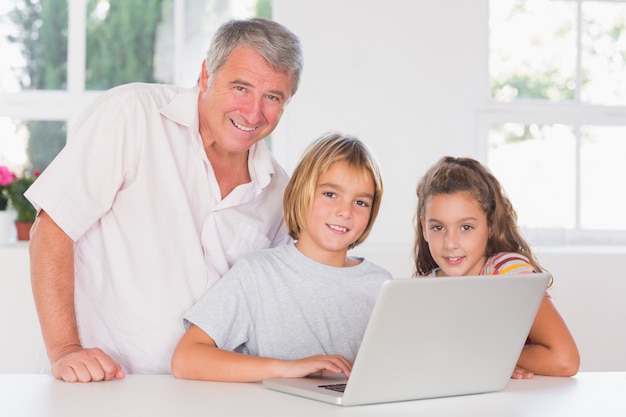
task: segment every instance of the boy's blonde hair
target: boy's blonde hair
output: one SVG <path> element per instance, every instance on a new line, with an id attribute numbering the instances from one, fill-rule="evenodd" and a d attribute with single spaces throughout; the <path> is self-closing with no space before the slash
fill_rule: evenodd
<path id="1" fill-rule="evenodd" d="M 379 211 L 383 190 L 382 178 L 378 164 L 373 154 L 363 142 L 354 136 L 342 134 L 338 132 L 332 132 L 323 136 L 311 144 L 304 153 L 295 169 L 285 190 L 283 202 L 283 215 L 289 234 L 294 240 L 298 240 L 301 232 L 306 224 L 307 217 L 311 208 L 319 177 L 331 167 L 335 162 L 345 162 L 354 168 L 363 170 L 367 174 L 371 175 L 374 185 L 374 195 L 368 225 L 359 239 L 350 245 L 349 249 L 353 248 L 364 241 L 370 232 Z"/>

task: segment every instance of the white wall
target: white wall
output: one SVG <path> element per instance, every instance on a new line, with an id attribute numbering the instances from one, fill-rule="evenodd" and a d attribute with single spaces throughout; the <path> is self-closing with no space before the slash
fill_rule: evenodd
<path id="1" fill-rule="evenodd" d="M 624 279 L 624 262 L 626 258 L 626 251 L 622 248 L 611 249 L 587 247 L 588 248 L 541 248 L 537 253 L 543 266 L 553 274 L 555 280 L 554 285 L 550 292 L 556 305 L 567 323 L 577 343 L 581 356 L 581 370 L 602 371 L 626 371 L 626 334 L 624 330 L 626 323 L 626 283 Z"/>
<path id="2" fill-rule="evenodd" d="M 38 372 L 46 369 L 47 361 L 30 285 L 28 252 L 26 242 L 8 245 L 0 245 L 0 334 L 2 338 L 0 345 L 0 373 L 15 373 Z"/>
<path id="3" fill-rule="evenodd" d="M 300 89 L 289 104 L 275 137 L 274 146 L 278 157 L 288 170 L 292 169 L 306 144 L 330 129 L 355 134 L 367 142 L 377 155 L 383 171 L 385 190 L 380 216 L 366 245 L 408 246 L 412 241 L 411 221 L 416 202 L 414 190 L 418 177 L 437 159 L 445 154 L 476 156 L 477 147 L 475 138 L 476 108 L 485 97 L 486 81 L 475 77 L 486 64 L 487 1 L 421 1 L 395 0 L 380 2 L 355 0 L 302 2 L 274 0 L 275 19 L 291 28 L 302 40 L 304 51 L 305 65 Z"/>

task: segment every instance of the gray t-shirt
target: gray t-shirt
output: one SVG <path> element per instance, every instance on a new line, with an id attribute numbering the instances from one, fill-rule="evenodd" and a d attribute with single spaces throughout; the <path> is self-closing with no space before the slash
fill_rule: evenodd
<path id="1" fill-rule="evenodd" d="M 305 256 L 292 243 L 275 248 L 258 251 L 237 261 L 230 271 L 207 292 L 184 316 L 186 327 L 190 322 L 198 326 L 214 340 L 219 348 L 251 355 L 289 360 L 324 354 L 341 354 L 350 361 L 354 360 L 378 293 L 383 282 L 392 278 L 387 270 L 365 259 L 356 266 L 340 268 L 320 264 Z"/>

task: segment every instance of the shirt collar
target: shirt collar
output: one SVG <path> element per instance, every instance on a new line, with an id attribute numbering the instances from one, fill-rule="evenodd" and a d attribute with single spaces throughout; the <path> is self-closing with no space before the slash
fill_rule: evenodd
<path id="1" fill-rule="evenodd" d="M 250 149 L 248 160 L 248 167 L 251 178 L 253 182 L 257 182 L 261 188 L 265 188 L 269 183 L 274 172 L 273 158 L 264 140 L 262 140 L 253 145 Z"/>
<path id="2" fill-rule="evenodd" d="M 199 90 L 199 86 L 194 86 L 194 87 L 180 90 L 171 101 L 160 109 L 161 114 L 179 124 L 198 130 L 199 126 L 199 118 L 197 105 Z"/>
<path id="3" fill-rule="evenodd" d="M 199 131 L 199 117 L 197 104 L 198 100 L 199 89 L 198 85 L 194 87 L 182 90 L 167 104 L 160 109 L 161 114 L 177 123 Z M 273 158 L 264 140 L 262 140 L 253 145 L 249 150 L 248 165 L 249 171 L 252 181 L 257 183 L 260 188 L 264 188 L 269 184 L 274 173 L 274 167 Z"/>

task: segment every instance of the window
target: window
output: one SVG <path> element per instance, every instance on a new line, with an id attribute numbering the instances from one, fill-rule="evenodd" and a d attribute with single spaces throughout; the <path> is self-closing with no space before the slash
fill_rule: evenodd
<path id="1" fill-rule="evenodd" d="M 271 17 L 271 4 L 269 0 L 225 0 L 208 2 L 204 0 L 147 0 L 143 1 L 109 0 L 14 0 L 0 2 L 0 129 L 0 165 L 6 165 L 18 173 L 25 169 L 42 171 L 64 145 L 67 131 L 86 106 L 102 91 L 117 85 L 134 81 L 171 83 L 183 86 L 195 85 L 211 35 L 222 22 L 230 18 L 241 18 L 257 15 Z"/>
<path id="2" fill-rule="evenodd" d="M 518 212 L 520 225 L 532 242 L 544 244 L 626 243 L 626 194 L 621 191 L 621 183 L 626 176 L 626 164 L 622 161 L 626 155 L 626 1 L 551 0 L 490 0 L 489 73 L 491 91 L 489 103 L 479 116 L 479 135 L 487 138 L 485 153 L 488 165 L 501 181 Z"/>

